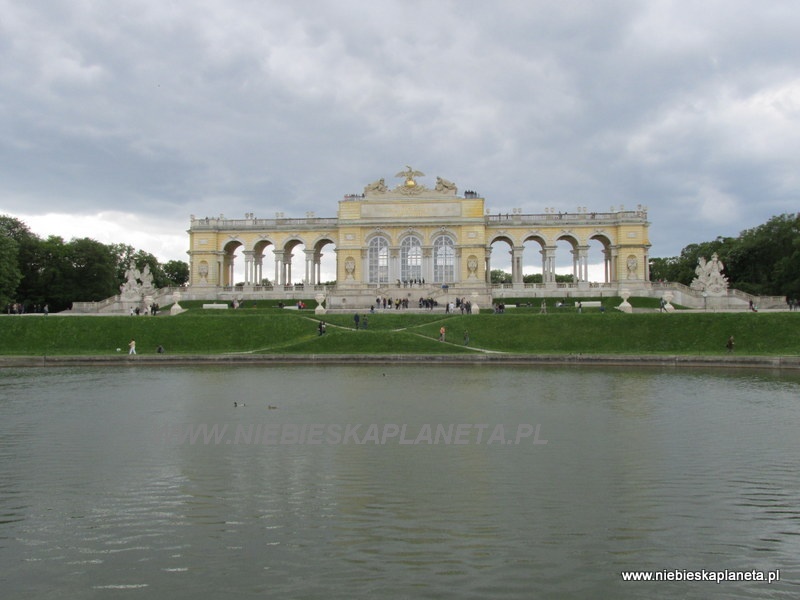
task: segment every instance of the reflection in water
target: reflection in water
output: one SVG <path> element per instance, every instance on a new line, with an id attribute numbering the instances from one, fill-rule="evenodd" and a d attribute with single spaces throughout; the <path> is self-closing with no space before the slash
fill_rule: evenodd
<path id="1" fill-rule="evenodd" d="M 215 596 L 331 598 L 373 597 L 492 598 L 564 597 L 789 598 L 797 595 L 800 507 L 798 377 L 765 373 L 570 368 L 355 366 L 351 367 L 228 367 L 6 370 L 0 373 L 0 576 L 10 598 L 91 597 L 124 589 L 126 596 L 177 598 Z M 424 425 L 485 425 L 480 445 L 472 428 L 466 444 L 404 444 L 397 435 L 377 442 L 265 445 L 235 432 L 316 425 L 361 426 L 355 440 L 364 441 L 369 426 L 406 425 L 412 440 Z M 781 583 L 622 583 L 621 570 L 781 570 Z M 546 444 L 513 443 L 519 424 L 539 425 Z M 182 441 L 168 433 L 203 425 L 218 435 Z M 512 443 L 486 443 L 497 425 L 503 425 Z"/>

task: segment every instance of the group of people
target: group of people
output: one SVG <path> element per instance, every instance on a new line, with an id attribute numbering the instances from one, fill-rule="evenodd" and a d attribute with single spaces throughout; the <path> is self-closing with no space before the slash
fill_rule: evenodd
<path id="1" fill-rule="evenodd" d="M 405 288 L 408 287 L 421 286 L 426 284 L 424 278 L 419 279 L 415 278 L 410 280 L 403 280 L 397 279 L 396 282 L 397 287 L 401 287 Z"/>
<path id="2" fill-rule="evenodd" d="M 796 298 L 792 299 L 787 297 L 787 304 L 789 308 L 790 311 L 796 311 L 798 308 L 798 299 Z"/>
<path id="3" fill-rule="evenodd" d="M 377 297 L 373 306 L 373 308 L 394 309 L 396 310 L 409 308 L 409 303 L 407 298 L 398 298 L 394 299 L 391 297 Z M 423 308 L 422 301 L 424 300 L 420 297 L 420 308 Z"/>
<path id="4" fill-rule="evenodd" d="M 160 306 L 155 302 L 148 306 L 142 309 L 138 307 L 131 307 L 130 312 L 130 316 L 138 316 L 143 315 L 148 316 L 154 316 L 160 311 Z"/>
<path id="5" fill-rule="evenodd" d="M 26 309 L 26 304 L 14 302 L 7 304 L 7 315 L 15 314 L 17 315 L 26 314 L 26 312 L 49 314 L 49 305 L 47 304 L 42 305 L 36 304 L 32 305 L 30 311 Z"/>
<path id="6" fill-rule="evenodd" d="M 464 298 L 456 298 L 454 302 L 450 302 L 446 305 L 445 312 L 448 314 L 453 313 L 457 310 L 459 310 L 463 316 L 463 314 L 472 314 L 472 303 Z"/>

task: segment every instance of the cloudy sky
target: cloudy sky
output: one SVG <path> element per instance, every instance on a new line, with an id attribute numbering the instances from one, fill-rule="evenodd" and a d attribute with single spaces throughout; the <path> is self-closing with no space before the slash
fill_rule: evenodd
<path id="1" fill-rule="evenodd" d="M 617 207 L 648 206 L 653 256 L 674 256 L 687 244 L 732 235 L 800 206 L 800 2 L 788 1 L 532 0 L 291 0 L 113 0 L 0 0 L 0 212 L 23 219 L 35 233 L 132 244 L 166 260 L 187 258 L 189 216 L 274 217 L 279 210 L 287 216 L 335 216 L 339 199 L 382 177 L 394 186 L 394 174 L 410 165 L 426 173 L 421 182 L 432 186 L 437 175 L 483 195 L 492 211 L 572 211 L 580 205 L 599 213 Z"/>

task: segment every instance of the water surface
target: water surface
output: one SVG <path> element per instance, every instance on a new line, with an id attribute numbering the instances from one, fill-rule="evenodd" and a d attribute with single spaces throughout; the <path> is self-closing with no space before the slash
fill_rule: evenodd
<path id="1" fill-rule="evenodd" d="M 759 372 L 506 367 L 353 366 L 45 368 L 0 371 L 0 585 L 6 598 L 195 598 L 199 597 L 376 598 L 794 598 L 800 594 L 800 482 L 800 381 L 796 375 Z M 780 571 L 780 582 L 622 582 L 621 571 Z M 461 424 L 468 433 L 458 444 L 434 431 Z M 361 424 L 347 441 L 331 434 Z M 489 439 L 501 426 L 508 443 Z M 299 440 L 313 429 L 324 433 Z"/>

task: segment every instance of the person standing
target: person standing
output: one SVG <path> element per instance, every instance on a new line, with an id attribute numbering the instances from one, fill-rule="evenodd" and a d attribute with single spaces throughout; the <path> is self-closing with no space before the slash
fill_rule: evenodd
<path id="1" fill-rule="evenodd" d="M 135 339 L 132 338 L 130 342 L 129 343 L 129 355 L 136 355 L 136 344 Z"/>
<path id="2" fill-rule="evenodd" d="M 730 336 L 727 341 L 726 344 L 727 351 L 730 353 L 733 352 L 735 344 L 733 336 Z"/>
<path id="3" fill-rule="evenodd" d="M 354 322 L 356 331 L 357 330 L 359 329 L 360 317 L 358 313 L 357 312 L 354 316 Z"/>
<path id="4" fill-rule="evenodd" d="M 443 325 L 440 329 L 439 341 L 444 342 L 445 340 L 446 329 Z"/>

